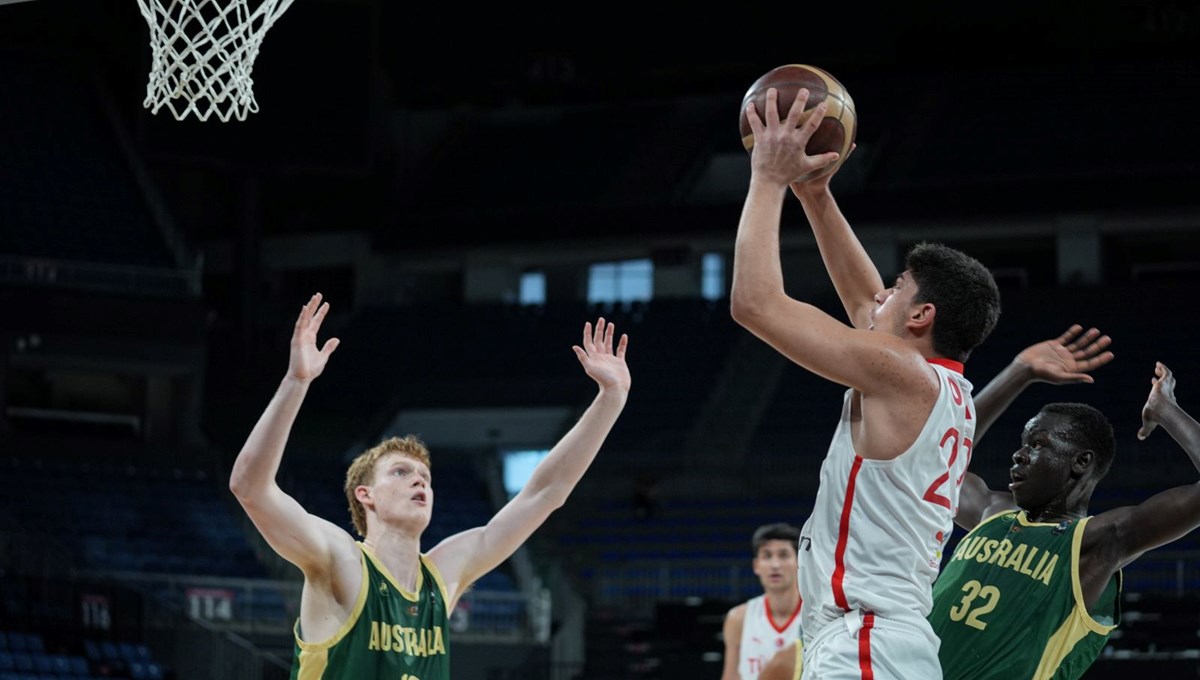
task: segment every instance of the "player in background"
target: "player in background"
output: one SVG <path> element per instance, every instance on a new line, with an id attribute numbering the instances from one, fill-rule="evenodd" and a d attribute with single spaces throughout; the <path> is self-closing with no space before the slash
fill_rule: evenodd
<path id="1" fill-rule="evenodd" d="M 782 647 L 790 645 L 801 638 L 799 614 L 802 601 L 797 586 L 797 556 L 799 528 L 786 523 L 775 523 L 760 526 L 752 535 L 753 569 L 763 589 L 763 593 L 728 610 L 723 624 L 724 656 L 722 680 L 756 680 L 766 663 Z"/>

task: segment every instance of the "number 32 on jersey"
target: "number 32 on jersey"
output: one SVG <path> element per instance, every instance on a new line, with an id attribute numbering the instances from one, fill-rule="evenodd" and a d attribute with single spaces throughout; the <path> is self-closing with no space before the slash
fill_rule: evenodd
<path id="1" fill-rule="evenodd" d="M 986 629 L 988 623 L 982 618 L 998 606 L 1001 594 L 998 588 L 992 585 L 982 585 L 978 580 L 971 580 L 963 585 L 962 590 L 964 594 L 959 604 L 951 608 L 949 614 L 951 620 L 959 622 L 982 631 Z"/>

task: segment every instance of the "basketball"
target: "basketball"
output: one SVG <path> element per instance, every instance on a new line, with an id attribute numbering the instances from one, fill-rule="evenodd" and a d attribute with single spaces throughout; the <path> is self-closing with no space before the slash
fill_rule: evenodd
<path id="1" fill-rule="evenodd" d="M 856 113 L 854 103 L 849 93 L 839 80 L 823 69 L 806 64 L 787 64 L 772 69 L 754 81 L 742 99 L 739 120 L 743 146 L 748 151 L 753 150 L 754 138 L 747 116 L 746 107 L 752 100 L 755 104 L 760 120 L 764 120 L 767 91 L 771 86 L 778 90 L 777 103 L 780 119 L 785 118 L 799 90 L 805 87 L 810 91 L 805 110 L 812 109 L 823 101 L 829 102 L 825 117 L 805 148 L 810 156 L 835 151 L 839 153 L 838 160 L 826 168 L 811 175 L 808 179 L 833 172 L 845 161 L 855 140 L 856 132 Z"/>

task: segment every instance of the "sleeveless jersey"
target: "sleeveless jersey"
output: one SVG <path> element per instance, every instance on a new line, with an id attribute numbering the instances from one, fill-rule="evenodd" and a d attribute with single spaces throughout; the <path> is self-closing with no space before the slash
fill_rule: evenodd
<path id="1" fill-rule="evenodd" d="M 953 517 L 957 508 L 960 485 L 968 464 L 975 425 L 971 383 L 962 376 L 962 363 L 941 359 L 929 359 L 941 383 L 938 396 L 921 431 L 910 448 L 892 460 L 869 460 L 855 454 L 851 437 L 851 406 L 854 390 L 846 390 L 841 417 L 820 472 L 820 484 L 812 512 L 802 528 L 799 555 L 799 586 L 807 603 L 801 615 L 806 644 L 831 622 L 842 621 L 844 614 L 855 609 L 906 622 L 928 631 L 926 617 L 932 606 L 932 586 L 941 564 L 942 551 L 953 530 Z"/>
<path id="2" fill-rule="evenodd" d="M 747 601 L 740 642 L 738 670 L 741 680 L 755 680 L 767 662 L 777 651 L 801 638 L 799 615 L 802 603 L 797 603 L 797 608 L 782 625 L 777 626 L 770 616 L 769 605 L 765 595 L 760 595 Z"/>
<path id="3" fill-rule="evenodd" d="M 323 642 L 307 642 L 302 640 L 299 620 L 294 627 L 295 646 L 290 679 L 298 680 L 450 680 L 447 598 L 445 586 L 437 569 L 425 555 L 420 556 L 421 567 L 415 593 L 403 589 L 364 544 L 360 543 L 363 576 L 362 585 L 351 615 L 336 634 Z"/>
<path id="4" fill-rule="evenodd" d="M 1118 622 L 1122 572 L 1116 572 L 1097 601 L 1096 613 L 1088 614 L 1079 579 L 1079 554 L 1085 527 L 1090 518 L 1053 524 L 1030 522 L 1023 511 L 1005 511 L 986 520 L 969 532 L 959 543 L 934 586 L 935 604 L 929 620 L 943 642 L 939 652 L 945 680 L 982 680 L 1003 678 L 1007 680 L 1071 680 L 1080 677 L 1097 657 Z"/>

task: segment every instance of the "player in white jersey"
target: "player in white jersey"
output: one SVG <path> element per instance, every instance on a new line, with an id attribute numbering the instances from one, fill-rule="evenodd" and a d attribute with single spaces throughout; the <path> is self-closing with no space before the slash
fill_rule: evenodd
<path id="1" fill-rule="evenodd" d="M 943 546 L 953 531 L 953 509 L 957 506 L 959 483 L 967 467 L 974 430 L 971 384 L 961 374 L 962 364 L 936 360 L 930 364 L 942 380 L 942 387 L 925 426 L 908 450 L 893 459 L 873 460 L 857 455 L 852 441 L 854 389 L 847 390 L 840 420 L 821 470 L 820 490 L 811 515 L 801 532 L 804 548 L 799 561 L 801 591 L 813 593 L 802 616 L 804 626 L 820 631 L 851 633 L 852 644 L 841 651 L 858 657 L 861 644 L 870 642 L 878 626 L 903 622 L 902 635 L 916 637 L 910 644 L 929 646 L 934 655 L 926 660 L 935 662 L 938 640 L 923 620 L 932 607 L 932 586 L 940 566 Z M 824 636 L 807 641 L 812 648 L 826 643 Z M 811 663 L 815 672 L 823 668 L 823 659 Z M 923 674 L 910 677 L 937 677 Z"/>
<path id="2" fill-rule="evenodd" d="M 797 552 L 800 529 L 787 523 L 775 523 L 760 526 L 752 536 L 753 569 L 765 592 L 734 607 L 727 612 L 723 626 L 724 650 L 723 680 L 756 680 L 766 663 L 780 648 L 792 646 L 801 636 L 800 617 L 801 598 L 797 586 Z"/>
<path id="3" fill-rule="evenodd" d="M 978 261 L 944 244 L 920 243 L 907 253 L 903 271 L 888 288 L 838 207 L 828 185 L 832 173 L 813 173 L 836 160 L 837 153 L 808 156 L 805 146 L 826 112 L 824 102 L 805 112 L 808 93 L 802 90 L 782 121 L 778 109 L 778 92 L 769 90 L 763 120 L 751 102 L 746 113 L 754 135 L 749 186 L 735 244 L 731 313 L 736 321 L 797 364 L 822 377 L 847 387 L 841 419 L 823 465 L 814 509 L 801 534 L 799 562 L 804 648 L 804 679 L 939 679 L 938 642 L 926 620 L 942 548 L 950 535 L 959 487 L 970 456 L 973 422 L 972 387 L 962 370 L 969 355 L 993 330 L 1000 312 L 1000 294 L 991 273 Z M 816 306 L 790 297 L 785 290 L 779 251 L 782 208 L 789 189 L 800 200 L 824 262 L 852 325 L 838 321 Z"/>

